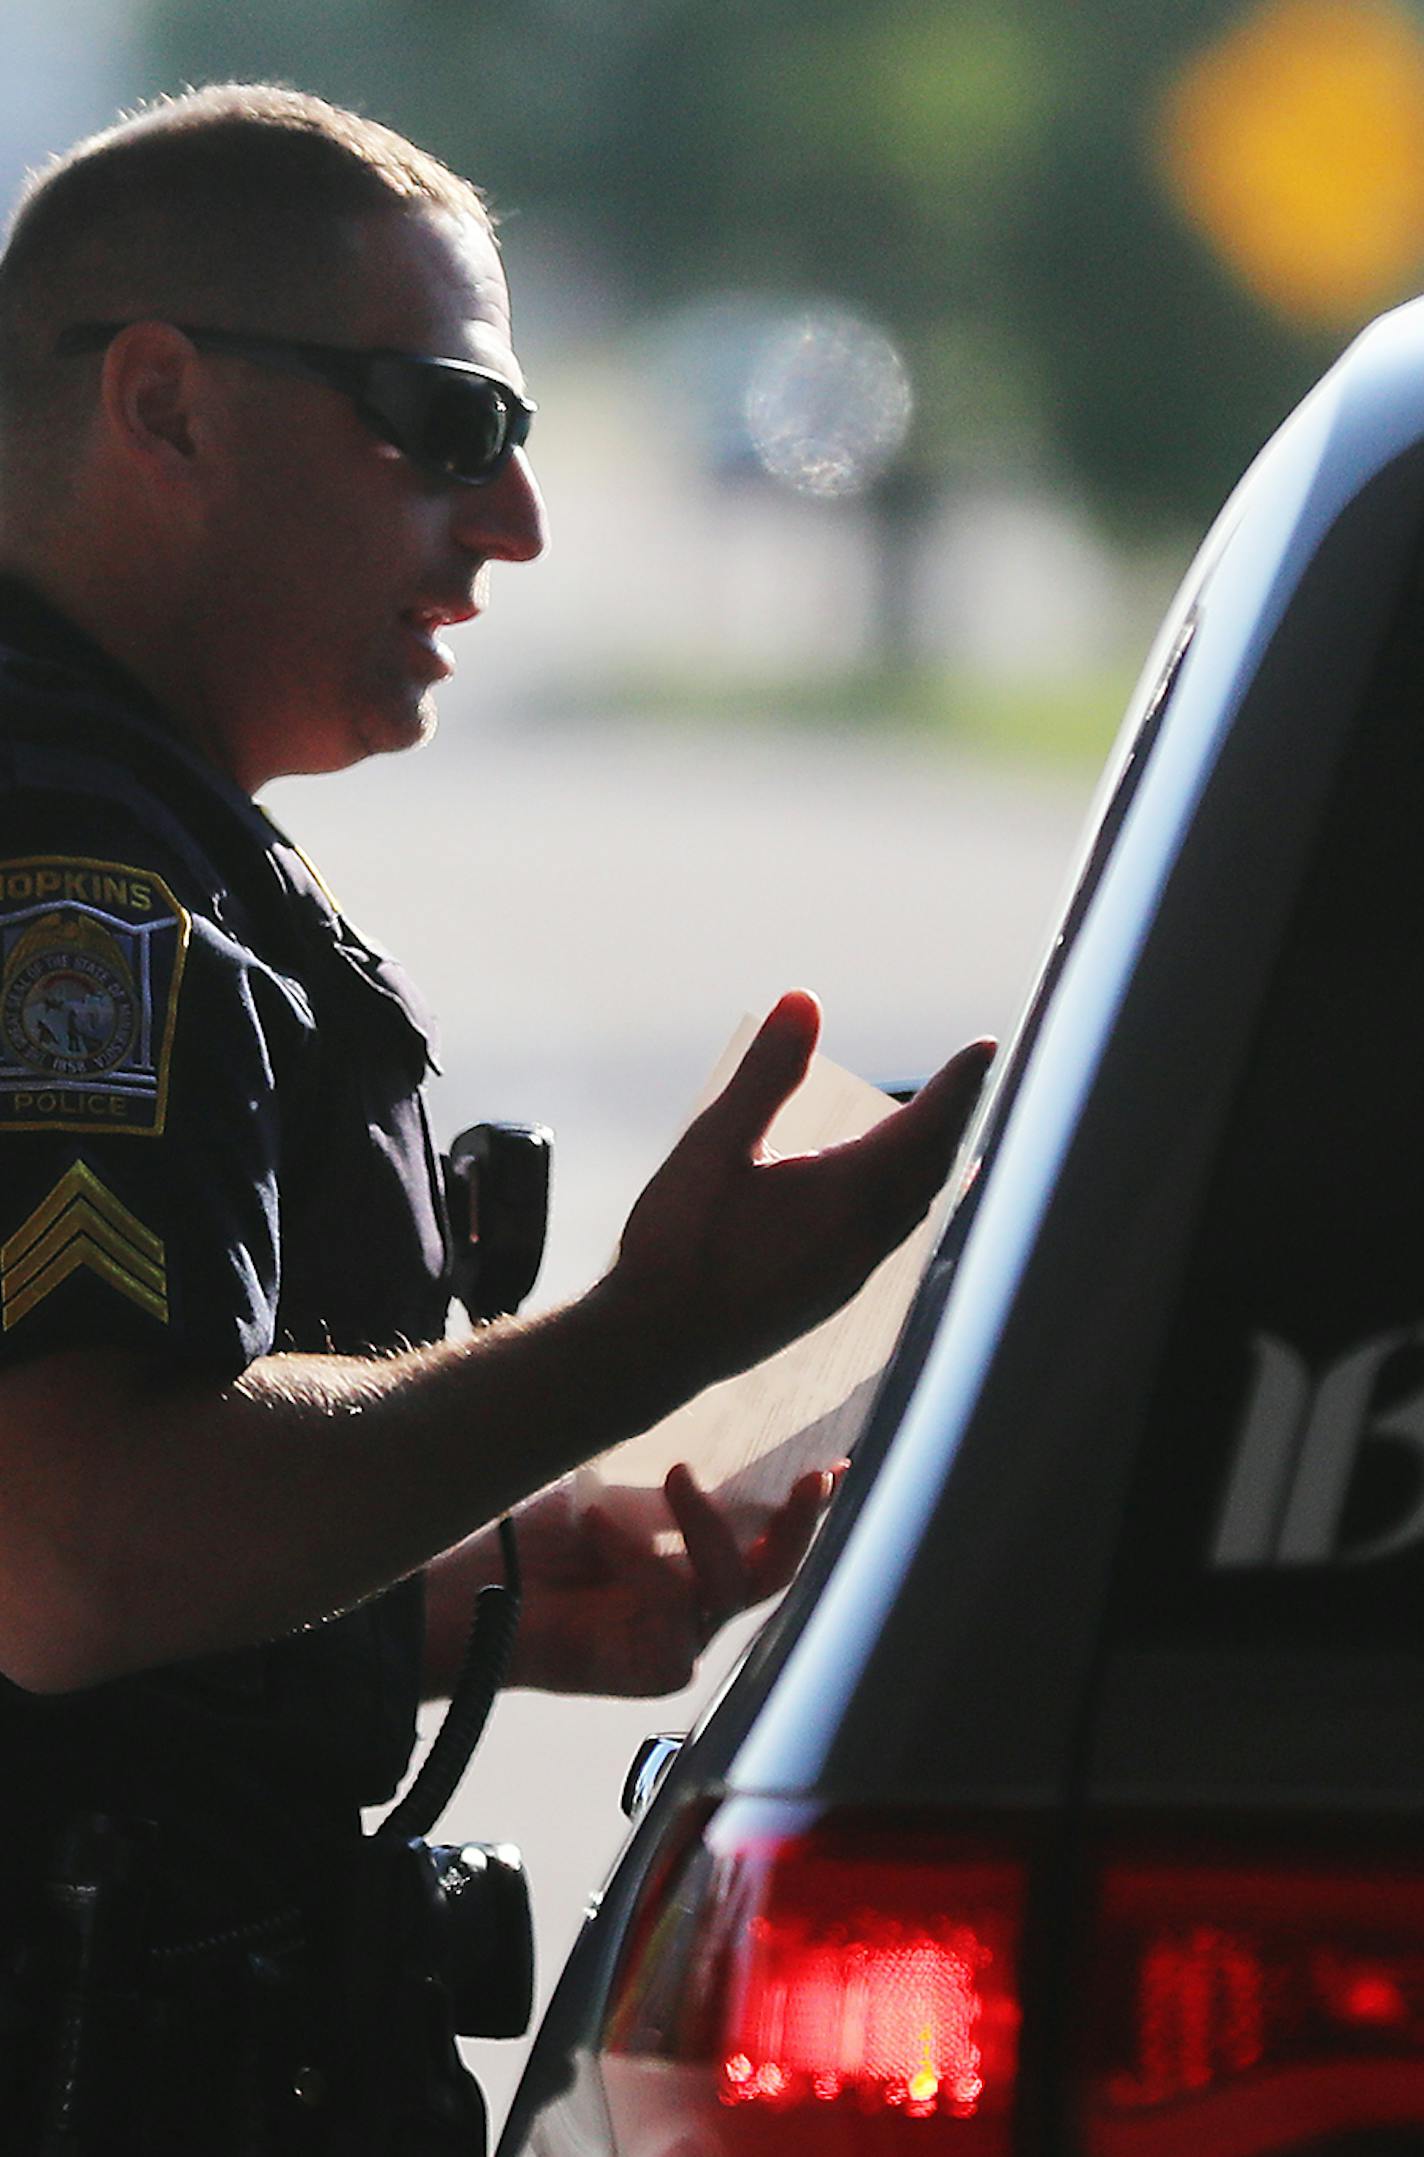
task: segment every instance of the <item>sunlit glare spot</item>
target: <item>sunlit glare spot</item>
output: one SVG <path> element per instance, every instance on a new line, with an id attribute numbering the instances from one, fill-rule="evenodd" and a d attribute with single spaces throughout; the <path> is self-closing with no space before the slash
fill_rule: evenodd
<path id="1" fill-rule="evenodd" d="M 745 2083 L 752 2075 L 752 2062 L 743 2054 L 737 2054 L 725 2061 L 725 2072 L 728 2080 L 735 2084 Z"/>
<path id="2" fill-rule="evenodd" d="M 1424 38 L 1416 16 L 1393 0 L 1269 0 L 1237 21 L 1222 38 L 1194 56 L 1169 83 L 1152 136 L 1167 178 L 1186 212 L 1225 260 L 1261 297 L 1289 317 L 1316 325 L 1349 325 L 1406 294 L 1424 262 Z"/>
<path id="3" fill-rule="evenodd" d="M 884 471 L 905 440 L 914 406 L 908 374 L 898 351 L 881 331 L 847 312 L 830 310 L 807 315 L 770 338 L 760 353 L 745 395 L 745 419 L 756 454 L 766 472 L 801 492 L 824 497 L 849 496 L 865 491 Z"/>

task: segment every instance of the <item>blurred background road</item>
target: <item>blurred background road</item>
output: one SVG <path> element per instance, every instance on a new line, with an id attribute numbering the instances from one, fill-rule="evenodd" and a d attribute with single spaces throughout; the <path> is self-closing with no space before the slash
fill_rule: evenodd
<path id="1" fill-rule="evenodd" d="M 0 0 L 0 187 L 142 98 L 204 80 L 283 79 L 394 123 L 488 188 L 500 217 L 520 348 L 540 410 L 531 445 L 555 532 L 546 561 L 495 575 L 493 613 L 461 638 L 440 741 L 427 755 L 271 792 L 354 916 L 401 954 L 445 1016 L 446 1072 L 434 1095 L 441 1137 L 480 1117 L 539 1117 L 559 1129 L 553 1238 L 539 1301 L 587 1281 L 738 1017 L 798 981 L 826 997 L 829 1054 L 871 1077 L 922 1072 L 968 1033 L 1006 1026 L 1044 936 L 1084 806 L 1158 615 L 1212 514 L 1251 456 L 1361 324 L 1418 289 L 1424 256 L 1424 0 L 758 0 Z M 696 1703 L 560 1703 L 506 1699 L 450 1826 L 525 1843 L 539 1896 L 545 1981 L 618 1837 L 617 1784 L 641 1732 L 686 1721 Z M 486 2067 L 501 2112 L 520 2048 Z"/>

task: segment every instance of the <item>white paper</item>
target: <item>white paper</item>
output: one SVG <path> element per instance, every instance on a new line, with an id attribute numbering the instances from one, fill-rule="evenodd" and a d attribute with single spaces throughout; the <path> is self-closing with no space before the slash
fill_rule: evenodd
<path id="1" fill-rule="evenodd" d="M 576 1477 L 576 1501 L 590 1502 L 604 1486 L 659 1487 L 670 1467 L 681 1461 L 750 1529 L 785 1499 L 800 1476 L 811 1470 L 832 1467 L 850 1455 L 862 1429 L 935 1241 L 945 1210 L 943 1197 L 916 1230 L 882 1264 L 842 1310 L 757 1367 L 713 1387 L 642 1435 L 604 1454 Z M 767 1144 L 782 1156 L 809 1152 L 864 1133 L 896 1107 L 888 1095 L 817 1054 L 804 1083 L 771 1126 Z M 719 1092 L 755 1033 L 757 1021 L 747 1018 L 734 1034 L 697 1104 L 698 1109 Z"/>

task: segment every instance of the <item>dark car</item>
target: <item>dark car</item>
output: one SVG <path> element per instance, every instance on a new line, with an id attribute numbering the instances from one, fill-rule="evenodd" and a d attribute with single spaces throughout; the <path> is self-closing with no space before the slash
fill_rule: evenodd
<path id="1" fill-rule="evenodd" d="M 1164 627 L 1110 768 L 1073 897 L 963 1153 L 956 1204 L 844 1489 L 798 1582 L 648 1808 L 567 1966 L 508 2123 L 502 2157 L 733 2157 L 742 2152 L 1183 2157 L 1424 2152 L 1424 302 L 1373 325 L 1265 449 L 1213 528 Z"/>

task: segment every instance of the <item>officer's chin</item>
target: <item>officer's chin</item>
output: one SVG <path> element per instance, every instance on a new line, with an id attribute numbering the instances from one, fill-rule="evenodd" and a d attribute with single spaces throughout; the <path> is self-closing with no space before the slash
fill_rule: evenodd
<path id="1" fill-rule="evenodd" d="M 353 764 L 374 756 L 397 754 L 424 747 L 434 739 L 439 727 L 439 713 L 433 694 L 428 691 L 417 703 L 398 713 L 387 712 L 372 714 L 365 725 L 358 730 L 358 738 L 346 763 Z"/>

